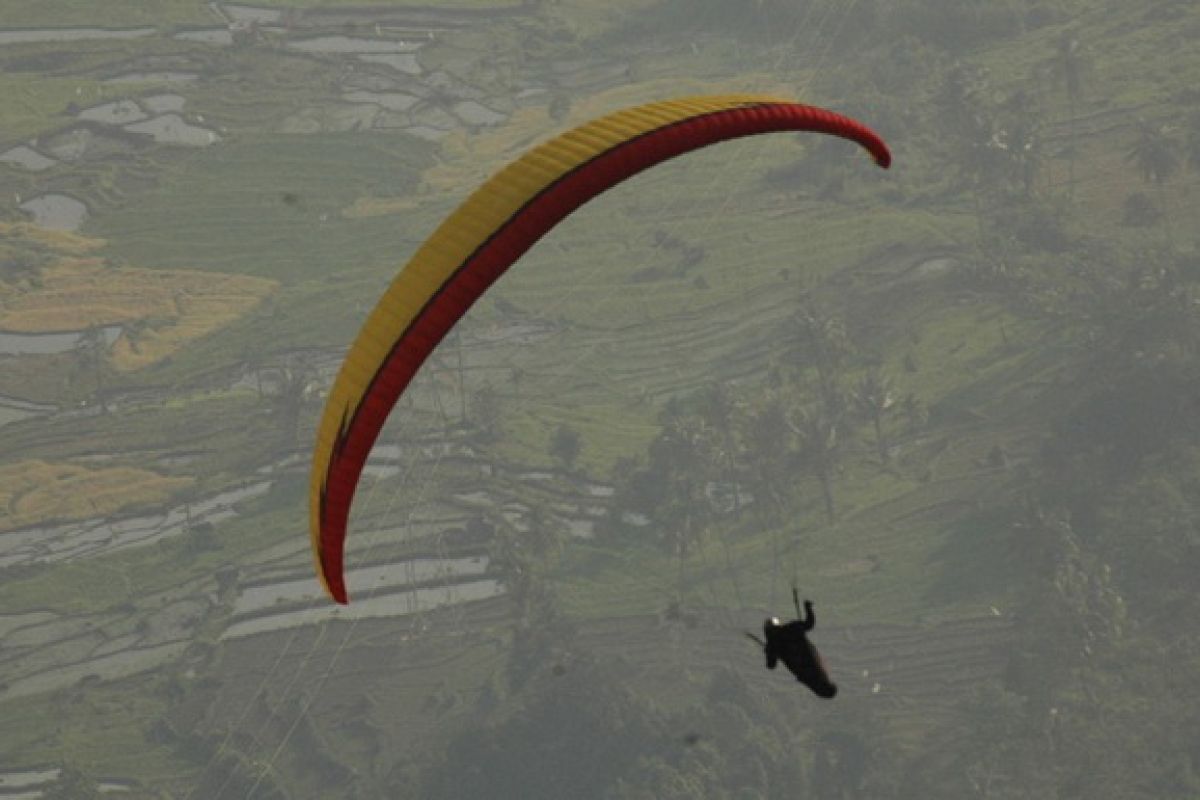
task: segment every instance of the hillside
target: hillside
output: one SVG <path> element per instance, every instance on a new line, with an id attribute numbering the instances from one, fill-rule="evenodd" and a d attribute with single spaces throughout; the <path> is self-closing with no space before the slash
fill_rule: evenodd
<path id="1" fill-rule="evenodd" d="M 1090 740 L 1058 732 L 1093 730 L 1101 749 L 1140 729 L 1127 706 L 1097 699 L 1170 672 L 1166 652 L 1195 636 L 1186 626 L 1195 458 L 1194 291 L 1200 13 L 1184 2 L 1132 6 L 1041 0 L 967 9 L 927 0 L 857 10 L 839 2 L 759 2 L 742 14 L 715 0 L 401 3 L 105 3 L 0 1 L 0 80 L 14 102 L 0 109 L 0 736 L 0 794 L 106 789 L 128 796 L 368 797 L 469 796 L 475 784 L 454 782 L 455 759 L 477 757 L 482 785 L 527 748 L 570 747 L 573 702 L 597 730 L 563 778 L 597 797 L 686 796 L 772 796 L 801 779 L 815 797 L 960 796 L 977 774 L 995 774 L 1009 796 L 1080 796 Z M 321 404 L 352 336 L 396 270 L 475 185 L 536 142 L 603 113 L 657 97 L 733 91 L 775 92 L 844 111 L 877 128 L 896 155 L 889 173 L 817 135 L 751 137 L 676 159 L 614 188 L 559 225 L 483 298 L 419 373 L 376 445 L 351 518 L 348 568 L 353 604 L 335 609 L 313 579 L 306 518 L 308 457 Z M 789 610 L 793 583 L 821 609 L 816 639 L 843 682 L 842 717 L 762 666 L 741 633 Z M 953 743 L 955 725 L 1001 719 L 978 735 Z M 1052 773 L 1060 795 L 1013 776 Z M 1041 753 L 993 742 L 1054 741 Z M 803 748 L 793 764 L 768 738 Z M 1142 707 L 1171 708 L 1160 694 L 1145 694 Z M 615 746 L 627 730 L 640 756 Z"/>

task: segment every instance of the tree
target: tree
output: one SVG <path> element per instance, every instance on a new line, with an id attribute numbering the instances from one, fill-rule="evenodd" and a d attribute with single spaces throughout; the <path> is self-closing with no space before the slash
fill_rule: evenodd
<path id="1" fill-rule="evenodd" d="M 881 463 L 885 465 L 890 462 L 890 454 L 888 444 L 883 431 L 883 417 L 894 407 L 894 399 L 892 393 L 891 381 L 881 375 L 878 369 L 872 367 L 859 383 L 854 393 L 854 399 L 857 407 L 871 419 L 874 428 L 877 450 Z"/>
<path id="2" fill-rule="evenodd" d="M 822 409 L 801 409 L 788 417 L 788 425 L 799 439 L 799 457 L 818 480 L 828 521 L 832 523 L 836 518 L 836 508 L 833 487 L 833 482 L 839 465 L 841 448 L 841 417 L 828 414 Z"/>
<path id="3" fill-rule="evenodd" d="M 1075 178 L 1075 162 L 1077 157 L 1076 132 L 1077 105 L 1082 96 L 1085 83 L 1085 76 L 1091 66 L 1086 53 L 1076 32 L 1069 31 L 1063 33 L 1058 40 L 1054 54 L 1044 65 L 1049 71 L 1055 82 L 1064 87 L 1068 102 L 1069 131 L 1068 164 L 1068 191 L 1070 196 L 1074 198 Z"/>
<path id="4" fill-rule="evenodd" d="M 1170 242 L 1170 228 L 1165 191 L 1165 184 L 1180 167 L 1179 142 L 1170 134 L 1165 126 L 1154 126 L 1143 120 L 1140 124 L 1138 138 L 1127 152 L 1127 161 L 1135 165 L 1141 174 L 1143 180 L 1156 186 L 1163 211 L 1167 241 Z"/>
<path id="5" fill-rule="evenodd" d="M 867 745 L 860 737 L 850 732 L 837 730 L 824 733 L 816 740 L 814 765 L 811 781 L 814 797 L 831 800 L 846 800 L 861 796 L 870 758 Z"/>
<path id="6" fill-rule="evenodd" d="M 569 671 L 552 677 L 544 652 L 541 660 L 530 665 L 547 679 L 528 683 L 518 713 L 510 713 L 497 722 L 458 726 L 461 731 L 435 750 L 436 755 L 423 771 L 419 787 L 406 786 L 397 796 L 452 798 L 508 797 L 547 800 L 564 798 L 595 800 L 606 797 L 621 776 L 637 775 L 640 760 L 672 737 L 660 711 L 630 690 L 629 670 L 616 658 L 599 659 L 573 652 Z"/>
<path id="7" fill-rule="evenodd" d="M 1122 224 L 1131 227 L 1145 227 L 1153 224 L 1162 218 L 1162 212 L 1145 193 L 1139 191 L 1127 194 L 1122 206 Z"/>
<path id="8" fill-rule="evenodd" d="M 514 617 L 515 631 L 525 631 L 523 644 L 537 649 L 550 645 L 531 633 L 532 629 L 545 629 L 562 621 L 554 591 L 547 577 L 546 557 L 551 547 L 557 546 L 556 529 L 542 525 L 547 521 L 544 517 L 533 521 L 529 535 L 502 524 L 496 526 L 496 533 L 489 545 L 491 569 L 496 570 L 507 591 Z"/>
<path id="9" fill-rule="evenodd" d="M 296 356 L 289 360 L 288 364 L 281 368 L 281 378 L 276 393 L 273 397 L 274 410 L 278 421 L 282 451 L 289 452 L 295 448 L 298 435 L 300 418 L 310 393 L 310 388 L 316 376 L 316 370 L 306 358 Z"/>
<path id="10" fill-rule="evenodd" d="M 82 371 L 90 373 L 93 389 L 91 394 L 93 401 L 99 404 L 102 413 L 108 412 L 105 396 L 108 342 L 104 328 L 93 324 L 85 329 L 80 335 L 75 345 L 74 352 L 77 364 Z"/>
<path id="11" fill-rule="evenodd" d="M 711 453 L 716 473 L 725 484 L 732 488 L 735 514 L 740 512 L 741 504 L 738 470 L 740 448 L 737 436 L 736 418 L 738 409 L 733 392 L 726 383 L 712 383 L 700 395 L 699 416 L 711 432 Z"/>
<path id="12" fill-rule="evenodd" d="M 1137 141 L 1131 146 L 1127 154 L 1127 160 L 1137 167 L 1144 180 L 1162 186 L 1180 167 L 1179 144 L 1170 134 L 1166 126 L 1155 126 L 1142 119 L 1139 125 L 1139 133 Z"/>
<path id="13" fill-rule="evenodd" d="M 1200 111 L 1195 111 L 1188 117 L 1185 150 L 1187 162 L 1190 169 L 1200 171 Z"/>
<path id="14" fill-rule="evenodd" d="M 77 768 L 67 766 L 62 769 L 56 781 L 39 795 L 46 800 L 100 800 L 103 796 L 95 781 Z"/>
<path id="15" fill-rule="evenodd" d="M 985 213 L 984 196 L 994 187 L 1000 184 L 1008 175 L 1010 168 L 1003 131 L 991 114 L 982 112 L 977 116 L 975 129 L 972 134 L 961 141 L 960 170 L 965 178 L 970 183 L 974 210 L 977 223 L 978 248 L 985 250 Z"/>
<path id="16" fill-rule="evenodd" d="M 482 441 L 488 443 L 496 441 L 501 435 L 501 424 L 502 410 L 499 393 L 490 381 L 486 381 L 475 392 L 472 397 L 471 410 L 473 421 Z"/>
<path id="17" fill-rule="evenodd" d="M 947 72 L 933 99 L 950 134 L 959 140 L 973 140 L 978 138 L 983 103 L 982 98 L 990 87 L 985 72 L 980 68 L 957 61 Z"/>
<path id="18" fill-rule="evenodd" d="M 15 285 L 22 283 L 36 285 L 40 282 L 41 270 L 46 260 L 43 255 L 33 250 L 21 248 L 15 243 L 0 250 L 0 282 Z"/>
<path id="19" fill-rule="evenodd" d="M 465 382 L 465 361 L 463 345 L 463 337 L 461 327 L 454 327 L 454 338 L 456 357 L 456 370 L 458 375 L 460 406 L 460 422 L 465 425 L 468 421 L 467 392 Z"/>
<path id="20" fill-rule="evenodd" d="M 1044 152 L 1041 134 L 1041 123 L 1032 100 L 1025 91 L 1017 91 L 1001 105 L 1002 118 L 999 141 L 1006 164 L 1007 177 L 1011 182 L 1018 183 L 1026 200 L 1033 195 L 1034 182 L 1042 163 Z"/>
<path id="21" fill-rule="evenodd" d="M 649 447 L 649 469 L 659 474 L 665 482 L 665 491 L 654 511 L 654 520 L 662 542 L 679 561 L 680 577 L 682 581 L 683 563 L 695 544 L 699 542 L 711 518 L 711 505 L 707 495 L 707 490 L 712 462 L 711 453 L 711 432 L 698 416 L 679 416 L 668 422 Z"/>
<path id="22" fill-rule="evenodd" d="M 1018 185 L 1025 199 L 1032 197 L 1035 179 L 1042 162 L 1042 142 L 1034 120 L 1022 120 L 1000 128 L 996 132 L 991 143 L 997 157 L 998 171 L 1008 183 Z"/>
<path id="23" fill-rule="evenodd" d="M 991 685 L 984 685 L 961 708 L 964 719 L 963 730 L 968 731 L 956 747 L 956 755 L 950 772 L 962 775 L 967 792 L 958 796 L 991 797 L 1024 797 L 1055 796 L 1049 791 L 1053 778 L 1053 764 L 1048 761 L 1037 724 L 1024 707 L 1019 697 Z"/>
<path id="24" fill-rule="evenodd" d="M 798 333 L 795 348 L 795 362 L 800 369 L 809 364 L 816 370 L 818 395 L 824 411 L 830 417 L 840 416 L 844 409 L 845 397 L 841 387 L 842 370 L 853 349 L 841 318 L 823 314 L 811 305 L 807 304 L 792 318 Z"/>
<path id="25" fill-rule="evenodd" d="M 576 461 L 582 450 L 582 442 L 580 434 L 573 428 L 565 424 L 561 424 L 552 435 L 549 446 L 549 454 L 561 463 L 565 469 L 569 471 L 573 469 Z"/>
<path id="26" fill-rule="evenodd" d="M 521 367 L 515 366 L 510 369 L 509 381 L 513 389 L 515 401 L 520 405 L 521 399 L 521 387 L 527 375 L 525 370 Z"/>
<path id="27" fill-rule="evenodd" d="M 540 503 L 535 503 L 529 507 L 528 520 L 529 531 L 526 536 L 535 555 L 540 559 L 544 561 L 552 554 L 560 553 L 567 533 L 558 519 Z"/>
<path id="28" fill-rule="evenodd" d="M 784 504 L 781 480 L 786 473 L 791 434 L 783 402 L 777 393 L 764 390 L 750 402 L 747 409 L 740 417 L 739 431 L 746 459 L 749 465 L 748 479 L 753 481 L 752 489 L 755 500 L 753 508 L 761 515 L 766 516 L 782 511 Z"/>

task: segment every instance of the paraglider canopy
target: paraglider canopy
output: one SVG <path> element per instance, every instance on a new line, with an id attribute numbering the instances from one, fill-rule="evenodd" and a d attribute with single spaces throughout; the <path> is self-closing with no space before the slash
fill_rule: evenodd
<path id="1" fill-rule="evenodd" d="M 530 150 L 479 187 L 422 245 L 385 292 L 355 340 L 332 387 L 318 431 L 311 472 L 310 495 L 310 533 L 317 572 L 329 595 L 340 604 L 348 601 L 343 575 L 344 541 L 351 502 L 366 459 L 390 411 L 430 352 L 470 307 L 526 250 L 582 204 L 632 175 L 671 158 L 727 139 L 778 131 L 816 131 L 852 140 L 866 149 L 881 167 L 890 166 L 891 154 L 879 136 L 859 122 L 828 110 L 755 94 L 681 98 L 634 107 L 593 120 Z"/>

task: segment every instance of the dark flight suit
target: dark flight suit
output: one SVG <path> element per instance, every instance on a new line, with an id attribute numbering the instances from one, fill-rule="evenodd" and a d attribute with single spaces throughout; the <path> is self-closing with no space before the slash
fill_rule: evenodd
<path id="1" fill-rule="evenodd" d="M 805 618 L 782 625 L 776 617 L 764 621 L 764 649 L 768 669 L 775 669 L 777 662 L 781 661 L 797 679 L 817 695 L 824 698 L 833 698 L 837 692 L 837 687 L 830 680 L 823 661 L 815 647 L 808 639 L 806 634 L 816 625 L 811 602 L 805 601 Z"/>

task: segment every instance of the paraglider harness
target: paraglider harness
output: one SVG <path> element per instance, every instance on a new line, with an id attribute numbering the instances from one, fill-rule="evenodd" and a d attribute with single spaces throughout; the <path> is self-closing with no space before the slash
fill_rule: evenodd
<path id="1" fill-rule="evenodd" d="M 814 645 L 807 639 L 807 633 L 815 627 L 812 601 L 804 601 L 804 615 L 801 619 L 798 592 L 794 587 L 792 593 L 798 619 L 783 625 L 776 616 L 765 620 L 763 628 L 764 640 L 747 631 L 746 636 L 764 648 L 767 669 L 774 669 L 780 660 L 799 681 L 821 698 L 833 698 L 837 692 L 837 686 L 830 681 L 825 665 Z"/>

